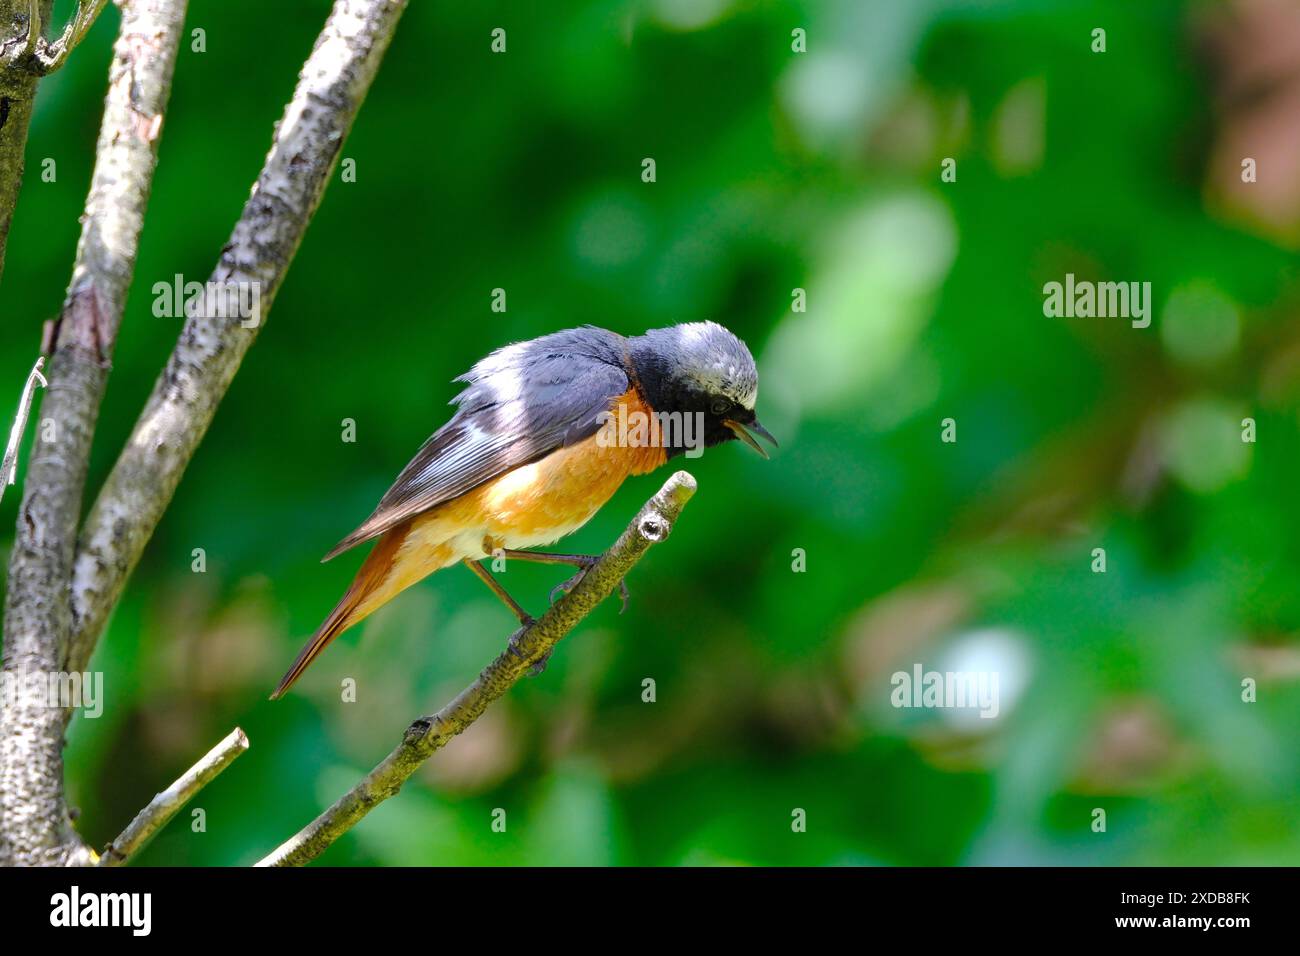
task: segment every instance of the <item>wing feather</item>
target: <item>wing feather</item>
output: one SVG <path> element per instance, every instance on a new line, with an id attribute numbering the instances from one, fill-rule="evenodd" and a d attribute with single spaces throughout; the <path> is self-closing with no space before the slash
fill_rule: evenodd
<path id="1" fill-rule="evenodd" d="M 325 556 L 326 561 L 418 514 L 450 500 L 499 475 L 594 434 L 616 398 L 626 393 L 631 385 L 623 365 L 623 338 L 605 330 L 588 327 L 556 333 L 496 350 L 459 379 L 468 385 L 453 401 L 459 406 L 453 418 L 426 441 L 383 497 L 372 515 Z"/>

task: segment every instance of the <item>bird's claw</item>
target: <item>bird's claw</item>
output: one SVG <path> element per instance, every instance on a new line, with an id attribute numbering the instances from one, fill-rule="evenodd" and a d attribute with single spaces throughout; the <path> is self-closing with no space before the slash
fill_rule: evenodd
<path id="1" fill-rule="evenodd" d="M 527 654 L 521 649 L 520 642 L 524 634 L 536 623 L 536 619 L 531 617 L 521 623 L 520 627 L 512 633 L 508 641 L 507 650 L 512 654 L 522 660 L 527 658 Z M 544 655 L 531 665 L 528 671 L 528 676 L 537 676 L 544 671 L 551 655 L 551 651 L 547 651 Z"/>
<path id="2" fill-rule="evenodd" d="M 552 588 L 549 594 L 549 600 L 552 605 L 558 600 L 558 595 L 562 593 L 567 594 L 581 579 L 586 574 L 586 569 L 584 569 Z"/>
<path id="3" fill-rule="evenodd" d="M 554 587 L 549 594 L 550 603 L 554 604 L 558 599 L 557 595 L 561 593 L 567 594 L 579 583 L 590 569 L 596 563 L 597 559 L 593 557 L 588 559 L 577 573 Z M 620 579 L 618 586 L 621 600 L 620 615 L 627 609 L 630 594 L 625 579 Z"/>

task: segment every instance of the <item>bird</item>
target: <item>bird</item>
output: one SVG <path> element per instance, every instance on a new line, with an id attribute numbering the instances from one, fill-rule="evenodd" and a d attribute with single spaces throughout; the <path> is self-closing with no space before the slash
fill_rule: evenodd
<path id="1" fill-rule="evenodd" d="M 679 455 L 697 457 L 706 448 L 737 439 L 767 458 L 755 435 L 777 446 L 776 440 L 755 416 L 758 380 L 755 362 L 745 343 L 720 324 L 701 320 L 626 336 L 588 324 L 500 347 L 455 380 L 466 386 L 451 400 L 457 411 L 417 451 L 368 518 L 324 556 L 323 563 L 367 541 L 376 541 L 347 590 L 302 649 L 270 697 L 280 699 L 333 639 L 433 572 L 461 563 L 478 576 L 526 627 L 533 619 L 480 562 L 492 556 L 576 567 L 579 571 L 552 591 L 569 590 L 596 561 L 595 556 L 526 550 L 549 545 L 583 527 L 629 477 L 649 473 Z M 625 607 L 628 591 L 620 584 Z"/>

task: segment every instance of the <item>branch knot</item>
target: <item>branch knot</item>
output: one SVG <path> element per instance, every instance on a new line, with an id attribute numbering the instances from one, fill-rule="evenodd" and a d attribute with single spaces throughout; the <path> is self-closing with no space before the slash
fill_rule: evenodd
<path id="1" fill-rule="evenodd" d="M 668 523 L 659 513 L 651 512 L 642 517 L 638 526 L 638 531 L 642 538 L 653 543 L 657 543 L 667 538 L 670 528 Z"/>

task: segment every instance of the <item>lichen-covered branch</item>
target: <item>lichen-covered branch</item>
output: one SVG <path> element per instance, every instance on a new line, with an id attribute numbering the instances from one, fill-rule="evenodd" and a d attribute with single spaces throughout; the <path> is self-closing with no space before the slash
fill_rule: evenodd
<path id="1" fill-rule="evenodd" d="M 249 742 L 242 729 L 236 728 L 168 788 L 155 796 L 146 807 L 142 809 L 121 834 L 108 845 L 98 861 L 98 866 L 119 866 L 142 849 L 157 832 L 161 830 L 184 805 L 250 747 Z"/>
<path id="2" fill-rule="evenodd" d="M 26 149 L 34 99 L 41 74 L 29 68 L 25 61 L 34 56 L 37 45 L 42 38 L 42 24 L 48 21 L 54 0 L 0 0 L 0 278 L 3 274 L 7 240 L 24 173 Z"/>
<path id="3" fill-rule="evenodd" d="M 675 472 L 655 496 L 647 502 L 619 538 L 571 590 L 534 623 L 519 630 L 511 648 L 507 648 L 481 672 L 477 679 L 434 715 L 415 720 L 406 731 L 400 745 L 354 787 L 306 827 L 257 864 L 261 866 L 301 866 L 314 859 L 380 803 L 396 794 L 404 782 L 434 753 L 477 720 L 491 703 L 502 696 L 603 600 L 607 597 L 652 544 L 665 539 L 697 487 L 694 478 L 684 471 Z"/>
<path id="4" fill-rule="evenodd" d="M 258 302 L 255 316 L 220 317 L 207 305 L 187 317 L 180 338 L 135 427 L 89 515 L 78 546 L 73 581 L 74 631 L 67 662 L 70 670 L 83 668 L 104 626 L 244 357 L 257 335 L 330 179 L 340 150 L 379 66 L 407 0 L 337 0 L 313 51 L 300 72 L 298 85 L 278 125 L 268 158 L 210 280 L 209 289 L 248 291 L 248 301 Z"/>
<path id="5" fill-rule="evenodd" d="M 4 625 L 4 672 L 10 677 L 64 671 L 72 617 L 69 590 L 90 447 L 114 344 L 134 271 L 140 233 L 153 178 L 163 111 L 168 98 L 186 5 L 185 0 L 131 0 L 125 5 L 109 73 L 109 86 L 75 263 L 65 302 L 50 334 L 53 350 L 47 374 L 49 385 L 40 411 L 44 423 L 28 467 L 8 576 Z M 0 863 L 59 863 L 82 854 L 85 848 L 69 823 L 63 795 L 61 750 L 68 711 L 31 698 L 6 699 L 0 711 Z"/>
<path id="6" fill-rule="evenodd" d="M 84 39 L 108 0 L 78 0 L 77 8 L 59 38 L 51 43 L 38 39 L 33 52 L 34 62 L 30 63 L 30 68 L 45 75 L 58 69 L 64 63 L 71 52 Z M 124 6 L 134 0 L 119 0 Z"/>
<path id="7" fill-rule="evenodd" d="M 106 4 L 106 0 L 79 0 L 74 14 L 57 40 L 49 42 L 43 34 L 51 15 L 54 0 L 0 0 L 0 273 L 2 277 L 8 236 L 25 168 L 25 153 L 37 84 L 41 77 L 59 68 L 85 36 Z"/>

